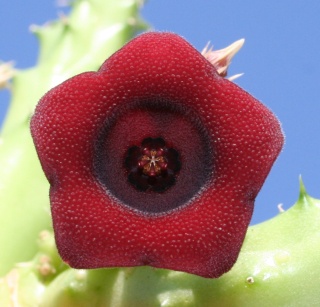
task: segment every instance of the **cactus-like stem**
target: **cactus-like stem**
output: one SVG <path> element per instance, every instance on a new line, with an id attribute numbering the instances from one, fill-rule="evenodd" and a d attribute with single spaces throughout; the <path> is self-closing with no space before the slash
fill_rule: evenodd
<path id="1" fill-rule="evenodd" d="M 25 303 L 31 304 L 36 300 L 40 306 L 52 307 L 69 306 L 83 306 L 112 307 L 177 306 L 181 307 L 204 306 L 216 307 L 225 306 L 316 306 L 320 299 L 319 287 L 320 259 L 319 253 L 314 252 L 320 250 L 320 200 L 310 198 L 301 182 L 299 199 L 293 207 L 274 218 L 261 224 L 249 228 L 239 259 L 233 269 L 218 279 L 207 279 L 184 273 L 146 267 L 114 269 L 84 270 L 65 269 L 54 248 L 53 238 L 46 232 L 42 234 L 42 243 L 38 255 L 30 263 L 19 265 L 0 282 L 0 306 L 7 306 L 4 302 L 11 300 L 13 291 L 23 294 L 16 296 L 21 304 L 26 288 L 33 293 Z"/>
<path id="2" fill-rule="evenodd" d="M 76 74 L 90 70 L 96 70 L 106 58 L 118 49 L 140 29 L 145 27 L 138 15 L 140 2 L 136 0 L 114 0 L 110 1 L 92 0 L 79 0 L 73 2 L 73 10 L 69 17 L 63 16 L 58 20 L 39 27 L 33 26 L 32 30 L 38 36 L 40 43 L 40 53 L 38 63 L 34 68 L 23 71 L 17 71 L 13 79 L 12 90 L 12 99 L 1 135 L 0 144 L 0 221 L 1 228 L 0 237 L 0 246 L 6 246 L 0 253 L 0 276 L 7 272 L 14 263 L 30 259 L 37 249 L 34 239 L 41 230 L 49 228 L 51 224 L 49 209 L 48 191 L 49 187 L 40 166 L 29 131 L 29 121 L 37 102 L 42 95 L 55 85 Z"/>
<path id="3" fill-rule="evenodd" d="M 97 296 L 104 299 L 98 306 L 119 306 L 124 307 L 141 306 L 179 306 L 183 307 L 202 306 L 218 307 L 225 306 L 253 307 L 260 306 L 316 306 L 320 299 L 319 287 L 320 283 L 320 254 L 316 251 L 320 251 L 320 200 L 313 199 L 306 192 L 301 181 L 299 199 L 293 207 L 272 219 L 261 224 L 249 227 L 245 241 L 239 258 L 232 270 L 218 279 L 206 279 L 184 273 L 145 267 L 130 269 L 87 271 L 82 273 L 90 291 L 94 291 L 97 280 L 101 280 L 100 286 L 104 288 L 96 291 Z M 76 271 L 69 269 L 48 287 L 47 292 L 44 297 L 47 306 L 54 307 L 60 306 L 55 303 L 56 296 L 59 300 L 70 299 L 70 294 L 66 291 L 72 283 L 71 274 L 76 279 Z M 111 290 L 109 283 L 102 283 L 108 276 L 114 281 Z M 114 305 L 109 305 L 109 294 L 112 289 L 113 297 Z M 67 306 L 79 306 L 74 303 Z"/>

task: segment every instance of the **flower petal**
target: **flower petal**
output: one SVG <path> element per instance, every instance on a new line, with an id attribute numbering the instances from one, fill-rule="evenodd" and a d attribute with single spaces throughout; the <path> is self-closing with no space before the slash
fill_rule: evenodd
<path id="1" fill-rule="evenodd" d="M 278 121 L 271 111 L 246 92 L 231 82 L 219 76 L 216 70 L 202 55 L 183 39 L 175 34 L 151 32 L 140 36 L 130 42 L 106 61 L 97 72 L 83 73 L 65 82 L 48 92 L 41 100 L 32 119 L 31 130 L 42 166 L 51 185 L 50 196 L 55 237 L 60 254 L 65 261 L 75 268 L 88 268 L 147 265 L 183 271 L 206 277 L 217 277 L 229 270 L 237 259 L 252 213 L 255 198 L 282 147 L 283 135 Z M 178 153 L 182 168 L 174 174 L 174 184 L 164 191 L 140 190 L 130 183 L 125 161 L 130 148 L 139 147 L 146 138 L 163 138 L 166 148 L 172 148 Z"/>

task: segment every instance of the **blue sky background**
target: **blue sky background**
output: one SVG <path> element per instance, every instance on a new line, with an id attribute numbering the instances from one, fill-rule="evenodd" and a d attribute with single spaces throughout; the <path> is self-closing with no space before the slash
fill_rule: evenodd
<path id="1" fill-rule="evenodd" d="M 236 83 L 252 94 L 274 111 L 282 123 L 286 138 L 286 143 L 282 153 L 273 168 L 256 201 L 253 223 L 261 222 L 277 214 L 277 205 L 281 202 L 286 210 L 297 200 L 299 186 L 298 177 L 301 173 L 309 195 L 320 198 L 320 121 L 319 117 L 320 109 L 319 91 L 320 87 L 320 1 L 312 0 L 281 1 L 271 0 L 267 1 L 229 0 L 216 1 L 212 0 L 149 0 L 142 11 L 144 18 L 157 30 L 165 30 L 178 33 L 183 36 L 200 51 L 210 39 L 216 48 L 223 48 L 241 37 L 246 39 L 245 45 L 235 58 L 229 71 L 230 75 L 242 72 L 246 73 Z M 27 30 L 31 24 L 40 24 L 56 18 L 57 12 L 63 9 L 58 8 L 54 0 L 39 1 L 35 0 L 24 1 L 18 0 L 0 1 L 0 59 L 5 61 L 14 60 L 18 68 L 26 68 L 35 65 L 38 49 L 37 39 Z M 1 91 L 0 96 L 0 123 L 2 122 L 9 99 L 9 92 Z"/>

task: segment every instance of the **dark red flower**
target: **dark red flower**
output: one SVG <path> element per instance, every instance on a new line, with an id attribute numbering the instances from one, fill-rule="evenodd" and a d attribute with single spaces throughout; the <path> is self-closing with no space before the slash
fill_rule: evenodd
<path id="1" fill-rule="evenodd" d="M 74 268 L 88 268 L 147 265 L 188 272 L 206 277 L 217 277 L 229 270 L 237 259 L 252 213 L 255 198 L 282 147 L 283 137 L 278 120 L 265 106 L 236 85 L 220 76 L 210 62 L 178 35 L 167 33 L 147 33 L 133 40 L 107 60 L 97 72 L 87 72 L 74 77 L 51 90 L 40 101 L 31 122 L 31 130 L 43 169 L 51 185 L 50 196 L 53 222 L 58 249 L 63 259 Z"/>

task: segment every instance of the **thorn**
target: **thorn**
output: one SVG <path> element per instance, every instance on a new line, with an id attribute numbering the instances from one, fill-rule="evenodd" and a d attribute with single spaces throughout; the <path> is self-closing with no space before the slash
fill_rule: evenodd
<path id="1" fill-rule="evenodd" d="M 142 8 L 145 3 L 146 0 L 136 0 L 136 2 L 139 8 Z"/>
<path id="2" fill-rule="evenodd" d="M 60 21 L 61 21 L 63 25 L 67 26 L 69 23 L 68 16 L 63 12 L 58 12 L 58 16 Z"/>
<path id="3" fill-rule="evenodd" d="M 32 33 L 38 34 L 39 32 L 40 27 L 38 25 L 32 24 L 29 26 L 29 31 Z"/>
<path id="4" fill-rule="evenodd" d="M 241 73 L 234 75 L 228 78 L 229 81 L 233 81 L 238 78 L 242 76 L 243 74 L 244 76 L 244 73 Z"/>
<path id="5" fill-rule="evenodd" d="M 17 269 L 13 269 L 13 270 L 9 272 L 5 278 L 5 281 L 9 290 L 10 295 L 10 299 L 9 303 L 11 303 L 10 306 L 17 307 L 21 304 L 19 304 L 18 295 L 18 288 L 19 274 Z"/>
<path id="6" fill-rule="evenodd" d="M 301 195 L 305 195 L 307 194 L 305 186 L 302 179 L 302 175 L 300 173 L 299 178 L 300 193 Z"/>
<path id="7" fill-rule="evenodd" d="M 15 70 L 13 69 L 14 63 L 14 62 L 10 61 L 12 62 L 0 62 L 0 89 L 5 88 L 9 88 L 9 81 L 15 74 Z"/>
<path id="8" fill-rule="evenodd" d="M 249 284 L 253 284 L 254 282 L 254 278 L 251 276 L 250 276 L 246 278 L 246 282 Z"/>
<path id="9" fill-rule="evenodd" d="M 214 51 L 212 45 L 210 48 L 210 43 L 209 41 L 203 50 L 202 50 L 201 54 L 215 67 L 217 71 L 220 76 L 224 77 L 227 75 L 227 71 L 232 59 L 236 53 L 240 50 L 243 45 L 245 41 L 245 39 L 240 39 L 235 42 L 227 47 L 223 49 L 217 50 Z"/>
<path id="10" fill-rule="evenodd" d="M 46 255 L 42 255 L 39 259 L 39 264 L 38 262 L 37 268 L 39 273 L 42 277 L 46 277 L 52 275 L 56 273 L 56 270 L 51 263 L 52 261 L 50 257 Z"/>
<path id="11" fill-rule="evenodd" d="M 137 19 L 133 17 L 129 17 L 127 20 L 128 25 L 132 26 L 136 26 L 138 24 L 138 20 Z"/>
<path id="12" fill-rule="evenodd" d="M 283 209 L 283 205 L 281 202 L 280 205 L 279 203 L 277 207 L 279 212 L 280 213 L 282 213 L 286 211 Z"/>
<path id="13" fill-rule="evenodd" d="M 299 183 L 300 187 L 299 192 L 299 196 L 298 200 L 297 205 L 299 204 L 300 208 L 307 208 L 311 206 L 319 206 L 319 203 L 315 201 L 312 197 L 310 197 L 306 190 L 305 186 L 302 179 L 302 177 L 300 174 L 299 179 Z"/>

